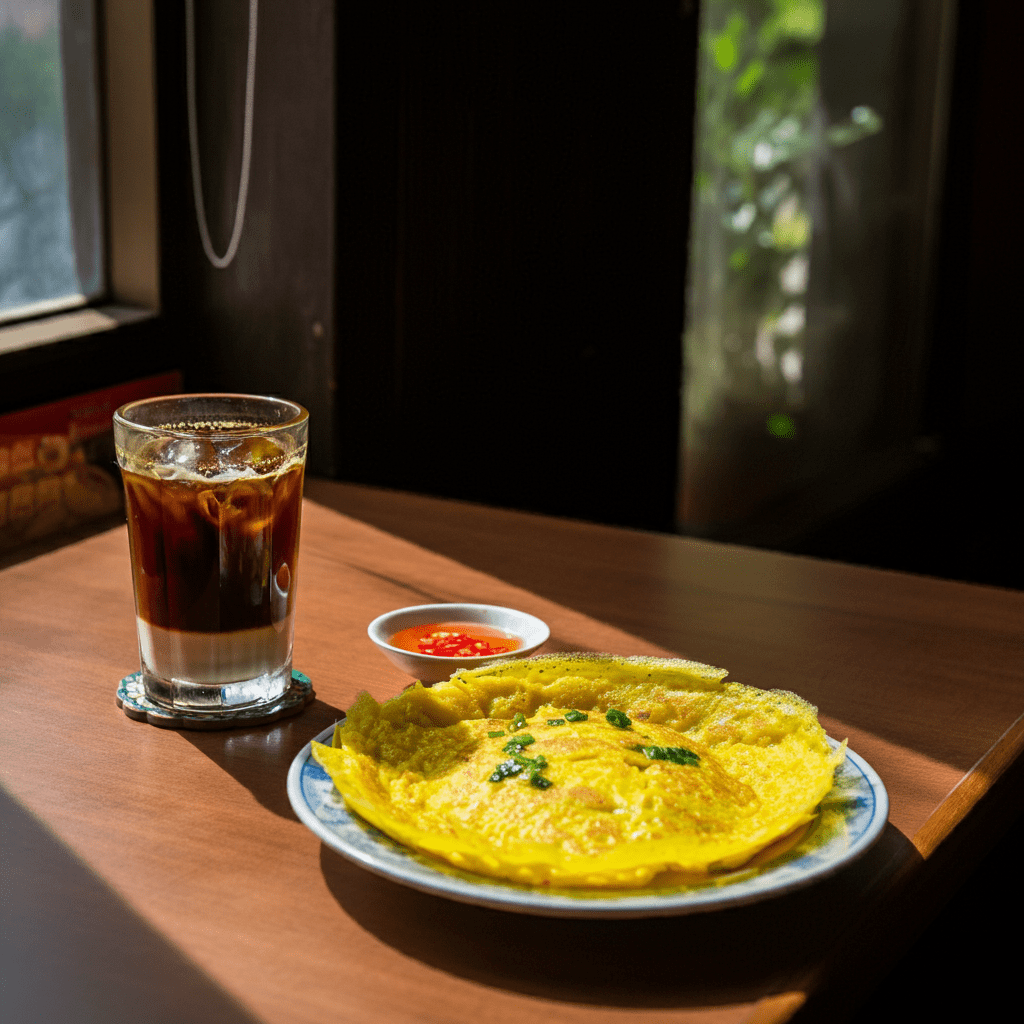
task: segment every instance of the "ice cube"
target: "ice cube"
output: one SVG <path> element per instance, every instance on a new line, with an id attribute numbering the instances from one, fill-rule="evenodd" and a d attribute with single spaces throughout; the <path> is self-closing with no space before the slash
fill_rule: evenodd
<path id="1" fill-rule="evenodd" d="M 225 463 L 235 470 L 249 470 L 261 476 L 272 473 L 279 469 L 285 460 L 285 452 L 275 440 L 267 437 L 245 437 L 220 440 L 218 446 Z"/>
<path id="2" fill-rule="evenodd" d="M 203 491 L 197 496 L 196 505 L 201 515 L 210 523 L 215 526 L 219 526 L 220 522 L 221 508 L 221 503 L 220 498 L 213 489 Z"/>
<path id="3" fill-rule="evenodd" d="M 201 438 L 181 438 L 173 437 L 166 439 L 155 461 L 154 469 L 157 475 L 166 478 L 181 478 L 197 475 L 210 478 L 219 472 L 220 465 L 215 448 L 209 440 Z"/>
<path id="4" fill-rule="evenodd" d="M 272 514 L 272 488 L 269 482 L 249 479 L 233 482 L 226 486 L 226 493 L 220 497 L 220 521 L 222 529 L 234 530 L 251 538 L 261 536 L 270 526 Z"/>

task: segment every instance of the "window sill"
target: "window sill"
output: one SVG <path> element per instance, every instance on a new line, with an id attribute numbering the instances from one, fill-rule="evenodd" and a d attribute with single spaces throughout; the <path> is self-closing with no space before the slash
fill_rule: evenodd
<path id="1" fill-rule="evenodd" d="M 83 337 L 141 322 L 158 315 L 151 310 L 132 306 L 106 305 L 81 309 L 25 322 L 0 327 L 0 354 L 47 345 L 60 341 Z"/>

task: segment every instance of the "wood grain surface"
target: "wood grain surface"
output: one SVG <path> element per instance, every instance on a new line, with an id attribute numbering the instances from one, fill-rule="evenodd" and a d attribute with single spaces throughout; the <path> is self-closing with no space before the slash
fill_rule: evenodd
<path id="1" fill-rule="evenodd" d="M 6 1021 L 31 1021 L 89 1008 L 79 1019 L 304 1022 L 587 1022 L 782 1021 L 833 989 L 859 990 L 899 952 L 900 929 L 878 936 L 883 906 L 913 917 L 901 894 L 927 877 L 924 858 L 954 830 L 972 828 L 972 808 L 992 780 L 974 765 L 1010 767 L 1016 759 L 1014 724 L 1024 708 L 1020 684 L 1022 597 L 1016 594 L 635 532 L 438 502 L 427 505 L 359 488 L 348 499 L 403 518 L 408 533 L 434 530 L 434 545 L 467 565 L 308 501 L 304 510 L 294 665 L 312 677 L 318 699 L 299 717 L 249 730 L 209 733 L 157 729 L 126 718 L 113 702 L 117 681 L 138 664 L 126 536 L 122 527 L 0 571 L 0 771 L 10 883 L 3 930 L 8 971 Z M 740 681 L 795 690 L 819 705 L 826 726 L 874 764 L 889 790 L 893 814 L 880 842 L 855 864 L 810 888 L 755 905 L 691 918 L 626 921 L 555 920 L 485 910 L 422 894 L 369 874 L 325 847 L 296 819 L 287 800 L 284 777 L 295 754 L 363 689 L 386 699 L 409 681 L 372 648 L 365 625 L 383 610 L 437 599 L 508 604 L 541 616 L 553 629 L 548 649 L 680 654 L 727 666 Z M 477 566 L 466 546 L 501 554 L 496 565 Z M 933 831 L 920 852 L 913 840 L 927 825 Z"/>

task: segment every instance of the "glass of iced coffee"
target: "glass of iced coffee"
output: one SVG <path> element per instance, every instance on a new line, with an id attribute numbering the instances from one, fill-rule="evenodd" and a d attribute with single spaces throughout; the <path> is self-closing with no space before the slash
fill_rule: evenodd
<path id="1" fill-rule="evenodd" d="M 297 561 L 308 414 L 299 404 L 275 398 L 225 394 L 198 394 L 145 399 L 122 406 L 113 416 L 116 451 L 124 482 L 142 675 L 148 699 L 162 708 L 217 715 L 274 704 L 290 687 Z"/>

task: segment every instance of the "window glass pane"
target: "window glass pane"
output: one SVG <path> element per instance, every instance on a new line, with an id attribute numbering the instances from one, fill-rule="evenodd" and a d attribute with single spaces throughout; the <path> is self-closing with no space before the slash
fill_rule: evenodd
<path id="1" fill-rule="evenodd" d="M 913 444 L 919 424 L 917 393 L 928 310 L 928 289 L 943 150 L 943 93 L 948 72 L 947 1 L 922 6 L 907 0 L 701 0 L 696 144 L 687 311 L 680 524 L 696 532 L 741 536 L 732 527 L 776 515 L 801 503 L 812 516 L 825 513 L 825 506 L 871 490 Z"/>
<path id="2" fill-rule="evenodd" d="M 62 4 L 57 0 L 0 0 L 0 321 L 81 303 L 99 295 L 103 288 L 98 129 L 94 21 L 91 3 Z"/>

